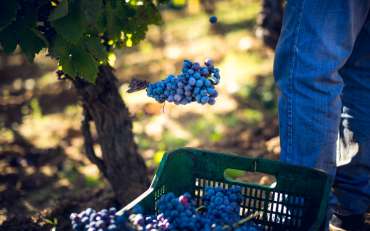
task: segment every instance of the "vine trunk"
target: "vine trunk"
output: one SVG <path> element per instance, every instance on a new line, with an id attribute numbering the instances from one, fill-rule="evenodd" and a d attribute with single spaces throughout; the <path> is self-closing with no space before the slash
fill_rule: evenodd
<path id="1" fill-rule="evenodd" d="M 128 109 L 120 96 L 117 84 L 117 80 L 111 68 L 107 66 L 100 66 L 96 84 L 91 84 L 81 80 L 72 80 L 81 99 L 84 115 L 81 126 L 85 144 L 85 151 L 87 156 L 100 170 L 110 183 L 116 195 L 118 201 L 123 204 L 127 203 L 146 190 L 149 184 L 146 167 L 143 158 L 139 155 L 132 131 L 132 121 Z M 90 131 L 91 122 L 95 125 L 99 144 L 101 148 L 102 156 L 100 159 L 96 154 L 93 147 L 94 142 Z"/>

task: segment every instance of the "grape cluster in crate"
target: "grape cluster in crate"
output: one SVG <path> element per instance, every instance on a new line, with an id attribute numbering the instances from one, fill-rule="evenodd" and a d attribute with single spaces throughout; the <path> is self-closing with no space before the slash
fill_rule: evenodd
<path id="1" fill-rule="evenodd" d="M 136 230 L 149 231 L 179 231 L 183 230 L 192 231 L 256 231 L 261 230 L 258 226 L 251 221 L 250 216 L 241 220 L 239 214 L 242 197 L 240 187 L 236 186 L 229 189 L 224 189 L 216 187 L 206 187 L 203 199 L 203 205 L 197 208 L 195 201 L 190 194 L 186 193 L 178 197 L 172 193 L 168 193 L 161 196 L 157 203 L 157 215 L 145 215 L 140 207 L 136 207 L 130 211 L 125 211 L 122 215 L 118 215 L 113 207 L 110 210 L 104 209 L 98 212 L 89 208 L 78 214 L 74 213 L 71 214 L 72 227 L 76 231 L 132 231 Z"/>
<path id="2" fill-rule="evenodd" d="M 183 105 L 193 102 L 196 102 L 202 104 L 207 104 L 213 105 L 218 94 L 214 86 L 218 84 L 220 80 L 220 76 L 219 69 L 214 67 L 212 60 L 205 60 L 205 65 L 203 66 L 196 62 L 192 62 L 188 60 L 184 60 L 181 74 L 175 76 L 170 74 L 166 79 L 153 83 L 149 83 L 147 86 L 147 95 L 152 98 L 161 103 L 165 102 L 165 101 Z"/>

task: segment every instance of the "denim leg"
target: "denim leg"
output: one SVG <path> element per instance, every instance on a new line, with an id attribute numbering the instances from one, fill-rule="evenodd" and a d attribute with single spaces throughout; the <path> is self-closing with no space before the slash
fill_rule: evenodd
<path id="1" fill-rule="evenodd" d="M 279 98 L 279 109 L 281 152 L 281 160 L 289 163 L 321 169 L 334 176 L 336 168 L 336 142 L 338 138 L 340 119 L 342 105 L 340 96 L 344 85 L 343 80 L 338 71 L 346 62 L 351 54 L 357 37 L 366 20 L 370 5 L 370 0 L 288 0 L 286 7 L 281 35 L 276 50 L 276 56 L 274 66 L 274 75 L 281 94 Z"/>
<path id="2" fill-rule="evenodd" d="M 338 148 L 338 164 L 341 165 L 337 170 L 334 186 L 334 193 L 337 198 L 338 204 L 335 209 L 337 213 L 344 215 L 361 214 L 365 212 L 370 204 L 370 187 L 369 183 L 370 179 L 370 13 L 367 21 L 359 35 L 351 56 L 345 65 L 339 72 L 343 78 L 345 86 L 344 87 L 342 97 L 343 108 L 342 113 L 342 121 L 340 127 L 340 136 Z"/>

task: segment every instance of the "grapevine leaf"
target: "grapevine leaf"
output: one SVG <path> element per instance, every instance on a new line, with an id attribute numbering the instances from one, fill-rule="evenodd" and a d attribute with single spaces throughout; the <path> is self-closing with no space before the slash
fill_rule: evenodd
<path id="1" fill-rule="evenodd" d="M 17 0 L 12 1 L 1 1 L 0 6 L 0 24 L 2 28 L 2 32 L 0 36 L 0 41 L 4 52 L 9 53 L 13 52 L 16 47 L 17 42 L 22 49 L 23 52 L 30 62 L 32 61 L 36 53 L 38 53 L 42 48 L 47 47 L 47 42 L 45 38 L 36 29 L 36 25 L 39 9 L 34 7 L 34 2 L 30 1 L 23 1 L 22 4 L 17 5 Z M 17 14 L 17 8 L 21 7 L 19 17 L 14 18 Z"/>
<path id="2" fill-rule="evenodd" d="M 59 60 L 59 65 L 63 67 L 62 68 L 63 72 L 73 78 L 77 76 L 77 72 L 75 71 L 73 66 L 72 63 L 73 62 L 71 57 L 69 56 L 61 56 Z"/>
<path id="3" fill-rule="evenodd" d="M 4 30 L 0 31 L 0 43 L 3 50 L 6 54 L 10 54 L 15 50 L 17 43 L 16 35 L 15 30 L 16 29 L 13 24 L 5 28 Z"/>
<path id="4" fill-rule="evenodd" d="M 92 36 L 84 40 L 85 46 L 86 44 L 86 48 L 97 60 L 101 61 L 105 61 L 107 58 L 107 50 L 106 52 L 105 48 L 100 42 L 99 38 L 94 36 Z"/>
<path id="5" fill-rule="evenodd" d="M 115 0 L 111 0 L 108 2 L 110 2 L 112 7 L 115 8 L 117 7 L 117 1 Z"/>
<path id="6" fill-rule="evenodd" d="M 110 1 L 106 3 L 105 8 L 105 13 L 106 29 L 110 38 L 116 39 L 119 38 L 121 31 L 121 27 L 122 25 L 117 17 L 117 13 L 116 15 L 117 10 L 110 4 Z"/>
<path id="7" fill-rule="evenodd" d="M 29 61 L 32 62 L 34 58 L 35 54 L 37 54 L 42 48 L 47 47 L 47 43 L 45 38 L 35 29 L 26 27 L 19 31 L 19 44 L 23 52 Z"/>
<path id="8" fill-rule="evenodd" d="M 69 10 L 68 9 L 68 0 L 63 0 L 63 1 L 59 3 L 59 4 L 51 13 L 49 17 L 49 21 L 54 21 L 63 17 L 67 15 Z"/>
<path id="9" fill-rule="evenodd" d="M 138 14 L 146 20 L 146 24 L 159 24 L 163 21 L 162 20 L 160 13 L 158 9 L 152 2 L 148 2 L 148 3 L 138 9 Z"/>
<path id="10" fill-rule="evenodd" d="M 76 44 L 81 38 L 87 28 L 86 28 L 81 12 L 79 1 L 74 1 L 73 4 L 70 4 L 69 9 L 68 15 L 62 18 L 52 21 L 52 25 L 58 34 L 59 34 L 66 40 L 72 43 Z"/>
<path id="11" fill-rule="evenodd" d="M 94 83 L 97 76 L 98 70 L 98 64 L 90 54 L 82 49 L 77 47 L 73 47 L 71 51 L 71 57 L 73 69 L 74 69 L 78 76 L 86 80 L 87 81 Z"/>
<path id="12" fill-rule="evenodd" d="M 82 0 L 81 4 L 81 8 L 84 15 L 84 17 L 88 25 L 99 30 L 99 31 L 103 31 L 105 27 L 102 27 L 101 20 L 103 11 L 103 7 L 102 3 L 104 3 L 100 0 Z"/>
<path id="13" fill-rule="evenodd" d="M 58 58 L 62 57 L 67 56 L 70 54 L 70 49 L 71 45 L 65 40 L 64 41 L 63 37 L 58 34 L 55 37 L 54 41 L 50 44 L 49 51 L 49 52 L 53 57 Z"/>
<path id="14" fill-rule="evenodd" d="M 13 0 L 11 1 L 0 1 L 0 30 L 4 29 L 7 25 L 8 25 L 15 19 L 17 10 L 17 1 Z"/>
<path id="15" fill-rule="evenodd" d="M 130 37 L 126 36 L 125 35 L 124 41 L 127 46 L 127 41 L 135 45 L 140 41 L 145 38 L 145 35 L 148 29 L 148 25 L 151 24 L 160 24 L 162 21 L 160 14 L 160 13 L 154 4 L 150 2 L 146 2 L 146 4 L 139 6 L 136 7 L 136 12 L 135 17 L 128 19 L 131 19 L 126 22 L 124 29 L 126 34 L 130 34 Z"/>
<path id="16" fill-rule="evenodd" d="M 115 8 L 117 13 L 117 16 L 122 20 L 126 20 L 135 16 L 136 14 L 136 12 L 134 8 L 127 4 L 121 4 Z"/>

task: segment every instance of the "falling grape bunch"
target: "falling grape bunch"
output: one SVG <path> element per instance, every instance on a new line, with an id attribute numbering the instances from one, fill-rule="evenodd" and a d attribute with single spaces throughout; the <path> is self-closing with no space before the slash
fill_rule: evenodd
<path id="1" fill-rule="evenodd" d="M 204 204 L 197 208 L 195 201 L 188 192 L 178 197 L 171 193 L 164 194 L 157 202 L 157 215 L 145 215 L 140 207 L 136 207 L 130 211 L 126 211 L 122 214 L 117 212 L 114 208 L 108 210 L 104 209 L 98 212 L 89 208 L 78 214 L 72 213 L 70 217 L 71 218 L 73 230 L 78 231 L 133 231 L 137 230 L 148 231 L 178 231 L 182 230 L 193 231 L 260 231 L 261 227 L 252 222 L 252 215 L 241 220 L 239 215 L 240 205 L 242 198 L 240 186 L 235 186 L 228 189 L 216 187 L 207 187 L 203 198 Z"/>
<path id="2" fill-rule="evenodd" d="M 201 66 L 199 63 L 195 62 L 194 63 L 188 60 L 184 60 L 181 74 L 175 76 L 170 74 L 166 79 L 153 83 L 149 83 L 147 86 L 147 95 L 155 99 L 156 101 L 161 103 L 166 102 L 172 102 L 178 105 L 183 105 L 195 102 L 202 104 L 208 104 L 212 105 L 215 104 L 218 93 L 214 86 L 218 84 L 220 80 L 220 74 L 219 69 L 214 67 L 212 60 L 209 59 L 205 61 L 205 66 Z"/>

